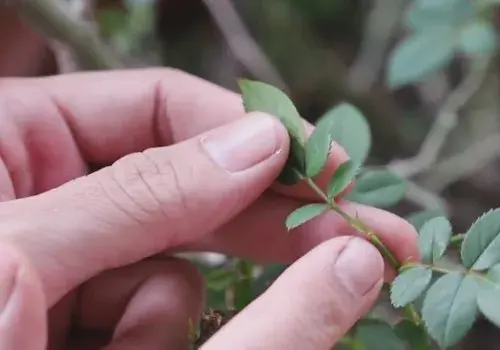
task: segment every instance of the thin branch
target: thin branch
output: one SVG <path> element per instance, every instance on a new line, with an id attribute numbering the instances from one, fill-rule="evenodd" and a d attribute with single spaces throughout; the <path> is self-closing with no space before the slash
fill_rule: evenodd
<path id="1" fill-rule="evenodd" d="M 487 73 L 491 57 L 479 59 L 473 63 L 469 73 L 460 86 L 451 92 L 440 110 L 434 123 L 424 141 L 419 152 L 415 157 L 408 159 L 395 161 L 388 165 L 389 169 L 405 177 L 411 177 L 428 170 L 436 161 L 442 148 L 446 141 L 449 134 L 458 122 L 458 112 L 469 100 L 481 86 Z"/>
<path id="2" fill-rule="evenodd" d="M 283 79 L 257 43 L 252 37 L 246 28 L 230 0 L 203 0 L 232 51 L 241 63 L 255 76 L 260 80 L 264 80 L 284 90 L 285 92 L 289 90 Z"/>
<path id="3" fill-rule="evenodd" d="M 433 210 L 438 209 L 448 213 L 449 207 L 449 203 L 440 196 L 434 192 L 424 187 L 420 184 L 408 179 L 405 180 L 407 189 L 406 190 L 405 199 L 409 202 L 428 210 Z M 369 165 L 364 168 L 367 170 L 371 170 L 384 169 L 386 166 L 371 166 Z"/>
<path id="4" fill-rule="evenodd" d="M 12 7 L 26 20 L 33 26 L 39 29 L 47 36 L 70 46 L 74 52 L 79 62 L 83 69 L 96 70 L 101 70 L 118 68 L 122 68 L 123 64 L 113 54 L 101 41 L 98 35 L 89 24 L 73 16 L 68 4 L 64 2 L 55 0 L 13 0 L 8 4 Z"/>
<path id="5" fill-rule="evenodd" d="M 398 26 L 401 14 L 406 7 L 406 0 L 395 0 L 391 1 L 383 0 L 376 0 L 373 4 L 364 29 L 362 45 L 360 51 L 350 69 L 348 80 L 351 87 L 358 92 L 368 92 L 375 83 L 384 64 L 385 53 L 389 46 Z"/>
<path id="6" fill-rule="evenodd" d="M 436 191 L 440 191 L 449 185 L 459 180 L 472 175 L 480 169 L 494 160 L 500 157 L 500 134 L 494 134 L 481 141 L 477 142 L 469 147 L 464 151 L 440 162 L 431 171 L 427 173 L 425 181 L 426 187 L 431 188 Z"/>
<path id="7" fill-rule="evenodd" d="M 437 209 L 441 210 L 446 213 L 449 211 L 449 204 L 443 199 L 438 195 L 431 191 L 411 181 L 407 181 L 407 189 L 405 197 L 408 201 L 428 210 L 433 210 Z"/>

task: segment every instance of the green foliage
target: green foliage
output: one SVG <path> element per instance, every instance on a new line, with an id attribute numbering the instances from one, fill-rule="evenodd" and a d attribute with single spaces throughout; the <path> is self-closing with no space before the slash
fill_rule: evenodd
<path id="1" fill-rule="evenodd" d="M 303 122 L 296 108 L 290 99 L 280 90 L 272 86 L 259 82 L 247 80 L 240 80 L 239 85 L 243 95 L 243 104 L 246 112 L 258 111 L 267 113 L 278 118 L 288 130 L 290 137 L 290 148 L 288 160 L 278 179 L 281 183 L 290 185 L 297 183 L 301 180 L 296 174 L 304 171 L 305 153 L 304 147 L 305 139 L 305 131 Z"/>
<path id="2" fill-rule="evenodd" d="M 316 203 L 312 203 L 299 208 L 292 212 L 287 218 L 285 223 L 288 230 L 291 230 L 318 216 L 327 210 L 328 206 L 325 204 Z"/>
<path id="3" fill-rule="evenodd" d="M 397 87 L 427 77 L 430 73 L 442 68 L 450 61 L 454 53 L 454 45 L 455 33 L 454 28 L 444 27 L 437 27 L 433 30 L 427 30 L 410 36 L 400 43 L 389 60 L 389 64 L 387 82 L 390 87 Z"/>
<path id="4" fill-rule="evenodd" d="M 360 350 L 404 350 L 404 342 L 397 335 L 391 325 L 381 320 L 365 318 L 359 321 L 356 326 L 354 335 Z"/>
<path id="5" fill-rule="evenodd" d="M 425 330 L 422 326 L 418 325 L 407 319 L 403 319 L 403 320 L 394 326 L 394 330 L 397 336 L 407 344 L 411 350 L 430 350 L 430 340 Z"/>
<path id="6" fill-rule="evenodd" d="M 154 27 L 155 7 L 153 1 L 141 1 L 139 2 L 126 2 L 126 8 L 98 8 L 96 12 L 96 20 L 101 35 L 108 38 L 117 37 L 126 38 L 127 41 L 132 42 L 141 40 L 144 36 L 148 35 L 154 31 Z"/>
<path id="7" fill-rule="evenodd" d="M 419 231 L 424 224 L 429 220 L 436 217 L 445 215 L 444 211 L 435 209 L 433 210 L 424 210 L 419 212 L 413 213 L 407 216 L 406 219 L 414 226 L 417 231 Z"/>
<path id="8" fill-rule="evenodd" d="M 377 248 L 389 264 L 397 271 L 397 275 L 390 285 L 388 297 L 395 308 L 404 308 L 403 318 L 393 325 L 384 321 L 366 318 L 359 321 L 342 344 L 357 350 L 405 350 L 408 346 L 413 350 L 429 350 L 434 343 L 444 349 L 457 344 L 471 328 L 481 313 L 500 328 L 500 213 L 500 209 L 491 210 L 477 219 L 463 235 L 453 235 L 452 225 L 441 210 L 426 211 L 413 214 L 408 217 L 419 232 L 418 241 L 421 261 L 398 261 L 393 254 L 377 236 L 375 232 L 356 216 L 346 213 L 334 198 L 344 191 L 350 182 L 356 177 L 354 188 L 347 198 L 366 204 L 382 207 L 390 207 L 404 198 L 406 188 L 404 179 L 384 169 L 368 170 L 363 165 L 369 152 L 370 138 L 362 115 L 358 113 L 356 108 L 343 103 L 331 110 L 317 125 L 309 140 L 305 140 L 299 113 L 289 98 L 281 91 L 262 83 L 242 81 L 241 85 L 246 111 L 261 111 L 276 115 L 287 129 L 291 138 L 301 146 L 290 151 L 289 159 L 302 159 L 302 164 L 286 163 L 295 176 L 295 181 L 288 184 L 304 183 L 324 201 L 307 204 L 289 214 L 285 222 L 286 229 L 292 230 L 328 211 L 336 212 L 353 228 L 358 231 Z M 236 273 L 231 270 L 208 273 L 208 284 L 211 290 L 218 291 L 229 285 L 236 291 L 235 302 L 239 308 L 243 307 L 264 290 L 286 268 L 281 265 L 270 267 L 255 280 L 252 274 L 252 264 L 241 260 L 235 267 Z M 350 160 L 340 165 L 328 183 L 326 194 L 313 178 L 323 170 L 331 151 L 332 139 L 347 150 Z M 449 265 L 443 263 L 448 250 L 455 249 L 460 246 L 461 264 Z M 259 287 L 250 292 L 254 283 Z M 352 157 L 349 148 L 356 156 Z M 355 118 L 343 118 L 347 115 Z M 414 306 L 421 303 L 421 307 Z"/>
<path id="9" fill-rule="evenodd" d="M 324 114 L 317 122 L 317 128 L 322 129 L 328 129 L 331 135 L 333 141 L 342 146 L 349 156 L 351 161 L 360 167 L 365 161 L 371 147 L 372 138 L 369 124 L 363 115 L 356 107 L 346 103 L 340 103 Z"/>
<path id="10" fill-rule="evenodd" d="M 461 254 L 463 264 L 468 268 L 475 270 L 482 270 L 487 269 L 500 262 L 500 209 L 496 209 L 483 214 L 469 229 L 466 234 L 464 241 L 462 245 Z"/>
<path id="11" fill-rule="evenodd" d="M 396 277 L 391 286 L 391 295 L 390 295 L 392 304 L 396 307 L 402 307 L 414 301 L 424 292 L 431 281 L 432 275 L 432 270 L 427 267 L 413 267 L 402 272 Z"/>
<path id="12" fill-rule="evenodd" d="M 497 50 L 497 37 L 495 29 L 491 23 L 484 21 L 480 21 L 474 22 L 464 27 L 460 36 L 458 46 L 460 50 L 469 55 L 475 55 L 488 54 Z"/>
<path id="13" fill-rule="evenodd" d="M 435 217 L 425 223 L 422 227 L 419 233 L 419 247 L 422 261 L 428 263 L 433 263 L 439 260 L 443 255 L 449 244 L 452 233 L 452 228 L 450 222 L 444 217 Z"/>
<path id="14" fill-rule="evenodd" d="M 350 160 L 340 165 L 330 180 L 327 191 L 329 198 L 332 199 L 346 189 L 349 184 L 354 178 L 357 174 L 358 168 L 356 164 Z"/>
<path id="15" fill-rule="evenodd" d="M 390 87 L 395 88 L 412 83 L 418 82 L 424 79 L 430 74 L 446 67 L 454 57 L 456 52 L 460 51 L 472 56 L 490 54 L 496 51 L 498 38 L 489 15 L 493 9 L 490 3 L 483 3 L 467 0 L 445 0 L 441 1 L 429 0 L 414 0 L 406 11 L 403 21 L 407 28 L 411 30 L 410 34 L 395 47 L 388 62 L 387 75 L 387 82 Z"/>
<path id="16" fill-rule="evenodd" d="M 478 294 L 477 301 L 480 312 L 491 322 L 498 327 L 500 327 L 500 264 L 493 266 L 486 275 L 486 278 L 480 281 L 480 288 Z"/>
<path id="17" fill-rule="evenodd" d="M 431 0 L 413 0 L 410 4 L 404 16 L 404 22 L 406 26 L 414 31 L 431 30 L 436 27 L 447 26 L 457 26 L 475 16 L 476 10 L 471 1 L 465 0 L 443 0 L 439 1 Z"/>
<path id="18" fill-rule="evenodd" d="M 357 178 L 355 186 L 350 194 L 348 194 L 346 198 L 355 202 L 378 207 L 384 208 L 392 206 L 396 204 L 403 199 L 406 193 L 406 184 L 404 179 L 395 174 L 385 170 L 373 170 L 369 171 L 366 171 Z"/>
<path id="19" fill-rule="evenodd" d="M 316 128 L 311 135 L 306 144 L 305 157 L 306 167 L 305 172 L 308 177 L 314 177 L 321 172 L 326 164 L 332 143 L 332 135 L 330 130 L 335 127 L 333 123 L 329 123 L 328 127 L 322 128 Z"/>
<path id="20" fill-rule="evenodd" d="M 232 269 L 215 269 L 211 271 L 206 275 L 206 284 L 208 288 L 217 291 L 221 291 L 226 289 L 234 283 L 238 279 L 238 275 L 236 270 Z"/>
<path id="21" fill-rule="evenodd" d="M 99 26 L 100 32 L 102 36 L 109 37 L 119 34 L 123 32 L 127 29 L 129 23 L 127 14 L 125 11 L 113 9 L 100 9 L 96 14 L 96 19 Z"/>
<path id="22" fill-rule="evenodd" d="M 473 276 L 467 276 L 457 273 L 451 273 L 443 276 L 435 283 L 430 287 L 426 295 L 422 311 L 422 317 L 429 333 L 441 347 L 448 347 L 456 344 L 469 331 L 477 317 L 477 307 L 476 298 L 478 291 L 478 282 Z"/>

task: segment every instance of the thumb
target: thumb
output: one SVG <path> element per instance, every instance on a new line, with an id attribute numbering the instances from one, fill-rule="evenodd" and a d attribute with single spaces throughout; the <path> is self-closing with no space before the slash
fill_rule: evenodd
<path id="1" fill-rule="evenodd" d="M 46 311 L 45 302 L 40 282 L 35 273 L 17 251 L 10 247 L 5 245 L 0 245 L 0 349 L 21 350 L 45 350 L 47 339 Z"/>
<path id="2" fill-rule="evenodd" d="M 288 149 L 287 131 L 276 118 L 262 114 L 252 114 L 244 118 L 173 146 L 156 148 L 125 156 L 111 166 L 66 184 L 56 189 L 38 196 L 6 203 L 0 209 L 0 218 L 5 228 L 2 233 L 12 231 L 11 238 L 30 259 L 37 268 L 43 283 L 49 306 L 75 286 L 102 271 L 132 263 L 180 244 L 190 242 L 219 228 L 256 200 L 275 180 L 286 160 Z"/>
<path id="3" fill-rule="evenodd" d="M 372 245 L 360 238 L 339 237 L 321 244 L 299 259 L 282 274 L 267 291 L 236 316 L 223 328 L 205 343 L 202 350 L 223 349 L 228 348 L 245 349 L 252 343 L 252 348 L 266 350 L 288 349 L 315 350 L 328 350 L 365 314 L 377 298 L 383 283 L 383 273 L 384 265 L 382 257 Z"/>

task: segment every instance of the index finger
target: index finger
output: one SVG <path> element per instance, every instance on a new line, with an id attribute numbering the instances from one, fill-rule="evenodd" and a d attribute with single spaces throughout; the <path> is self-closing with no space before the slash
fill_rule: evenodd
<path id="1" fill-rule="evenodd" d="M 173 144 L 244 117 L 245 113 L 240 95 L 199 78 L 175 69 L 161 68 L 78 73 L 37 79 L 11 79 L 3 81 L 0 87 L 3 96 L 3 106 L 21 136 L 30 133 L 31 139 L 25 146 L 32 159 L 37 157 L 43 159 L 34 170 L 22 169 L 18 173 L 35 178 L 33 183 L 44 182 L 43 191 L 85 173 L 84 163 L 96 163 L 100 165 L 107 165 L 127 154 L 144 150 L 148 148 Z M 337 166 L 348 158 L 342 147 L 334 146 L 325 171 L 318 179 L 318 183 L 325 183 Z M 314 196 L 304 185 L 294 186 L 292 191 L 288 188 L 278 187 L 278 191 L 302 197 Z M 22 100 L 26 96 L 30 96 L 30 104 L 16 103 L 15 108 L 6 108 L 8 104 Z M 315 128 L 305 121 L 309 134 Z M 54 161 L 58 164 L 57 168 L 53 166 Z M 37 182 L 37 177 L 44 180 Z"/>

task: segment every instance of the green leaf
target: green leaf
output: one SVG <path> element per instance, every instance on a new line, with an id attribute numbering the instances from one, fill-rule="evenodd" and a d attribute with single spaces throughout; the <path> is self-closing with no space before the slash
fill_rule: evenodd
<path id="1" fill-rule="evenodd" d="M 328 185 L 328 197 L 333 198 L 346 189 L 349 184 L 355 177 L 359 169 L 356 163 L 351 162 L 353 161 L 348 160 L 339 166 L 332 177 Z"/>
<path id="2" fill-rule="evenodd" d="M 312 203 L 299 208 L 292 212 L 287 218 L 285 224 L 288 230 L 291 230 L 318 216 L 328 209 L 328 205 L 319 203 Z"/>
<path id="3" fill-rule="evenodd" d="M 404 15 L 404 19 L 403 20 L 406 26 L 416 31 L 420 31 L 427 30 L 432 31 L 435 27 L 439 27 L 444 25 L 451 26 L 456 26 L 460 25 L 476 15 L 476 10 L 471 1 L 457 0 L 413 0 Z"/>
<path id="4" fill-rule="evenodd" d="M 428 290 L 424 300 L 422 311 L 422 316 L 429 334 L 440 346 L 445 348 L 454 345 L 460 341 L 463 337 L 472 327 L 478 315 L 478 310 L 476 301 L 479 285 L 475 278 L 455 273 L 442 276 Z"/>
<path id="5" fill-rule="evenodd" d="M 481 216 L 474 222 L 466 233 L 461 249 L 461 255 L 462 261 L 465 267 L 475 270 L 482 270 L 487 269 L 500 262 L 500 208 L 488 211 Z"/>
<path id="6" fill-rule="evenodd" d="M 362 350 L 403 350 L 405 349 L 403 341 L 397 336 L 390 324 L 387 323 L 381 320 L 365 318 L 359 321 L 355 327 L 355 340 L 363 345 Z"/>
<path id="7" fill-rule="evenodd" d="M 416 324 L 408 320 L 403 320 L 394 326 L 394 330 L 397 336 L 402 340 L 406 342 L 411 350 L 430 350 L 430 340 L 424 328 L 416 325 Z"/>
<path id="8" fill-rule="evenodd" d="M 98 25 L 101 36 L 102 35 L 105 37 L 111 37 L 116 35 L 120 35 L 124 33 L 128 27 L 129 23 L 129 18 L 126 11 L 115 9 L 104 9 L 106 8 L 97 10 L 96 15 L 96 21 Z"/>
<path id="9" fill-rule="evenodd" d="M 129 31 L 135 35 L 139 35 L 147 33 L 154 29 L 156 9 L 155 5 L 153 1 L 147 2 L 136 2 L 129 5 L 130 26 Z"/>
<path id="10" fill-rule="evenodd" d="M 301 178 L 297 175 L 296 170 L 303 174 L 305 162 L 305 152 L 304 148 L 305 140 L 305 131 L 303 121 L 292 101 L 288 97 L 285 93 L 273 86 L 260 82 L 241 79 L 239 85 L 243 98 L 243 104 L 246 112 L 258 111 L 267 113 L 276 117 L 282 122 L 288 131 L 291 139 L 290 150 L 288 158 L 283 170 L 277 180 L 284 184 L 291 185 L 299 182 Z"/>
<path id="11" fill-rule="evenodd" d="M 444 217 L 436 217 L 426 222 L 420 230 L 418 239 L 419 247 L 423 262 L 433 264 L 442 257 L 448 246 L 452 235 L 452 227 L 449 221 Z"/>
<path id="12" fill-rule="evenodd" d="M 420 231 L 421 227 L 428 221 L 433 218 L 440 216 L 445 216 L 445 212 L 442 210 L 436 209 L 432 209 L 434 210 L 425 210 L 413 213 L 407 216 L 406 219 L 414 226 L 417 231 Z"/>
<path id="13" fill-rule="evenodd" d="M 349 156 L 350 160 L 360 166 L 365 162 L 370 150 L 372 139 L 370 127 L 362 113 L 355 107 L 347 103 L 340 103 L 322 116 L 317 123 L 317 128 L 324 128 L 329 131 L 332 139 L 336 143 L 342 146 Z"/>
<path id="14" fill-rule="evenodd" d="M 485 281 L 481 281 L 480 288 L 477 299 L 478 307 L 480 311 L 490 322 L 500 328 L 500 264 L 497 264 L 488 271 Z"/>
<path id="15" fill-rule="evenodd" d="M 460 50 L 468 54 L 475 55 L 494 53 L 498 46 L 497 43 L 497 36 L 494 28 L 492 24 L 484 20 L 476 21 L 465 26 L 462 30 L 460 35 L 459 46 L 458 46 Z"/>
<path id="16" fill-rule="evenodd" d="M 404 198 L 406 191 L 406 183 L 403 178 L 391 172 L 384 170 L 372 170 L 364 173 L 356 179 L 356 182 L 352 192 L 347 195 L 346 198 L 355 202 L 378 207 L 389 207 L 396 204 L 402 199 Z"/>
<path id="17" fill-rule="evenodd" d="M 277 181 L 285 185 L 293 185 L 298 183 L 303 180 L 301 175 L 304 171 L 305 155 L 305 148 L 298 140 L 291 136 L 290 141 L 290 152 L 288 157 L 282 170 L 277 179 Z"/>
<path id="18" fill-rule="evenodd" d="M 432 276 L 432 272 L 430 269 L 423 267 L 415 267 L 404 271 L 395 278 L 391 286 L 391 291 L 390 298 L 392 303 L 396 308 L 403 307 L 414 301 L 423 293 L 424 293 L 431 281 Z"/>
<path id="19" fill-rule="evenodd" d="M 387 80 L 389 87 L 396 88 L 412 83 L 420 81 L 427 77 L 431 73 L 436 72 L 450 62 L 453 57 L 456 42 L 457 30 L 445 26 L 435 28 L 431 31 L 418 32 L 408 37 L 397 46 L 392 53 L 388 61 Z"/>
<path id="20" fill-rule="evenodd" d="M 316 176 L 322 171 L 324 167 L 327 162 L 328 156 L 331 149 L 332 141 L 332 136 L 328 127 L 316 127 L 312 134 L 307 142 L 305 150 L 306 170 L 306 175 L 311 178 Z"/>
<path id="21" fill-rule="evenodd" d="M 233 269 L 227 268 L 218 268 L 211 271 L 205 276 L 207 287 L 208 288 L 215 291 L 220 291 L 224 290 L 236 282 L 238 278 L 237 272 Z"/>

